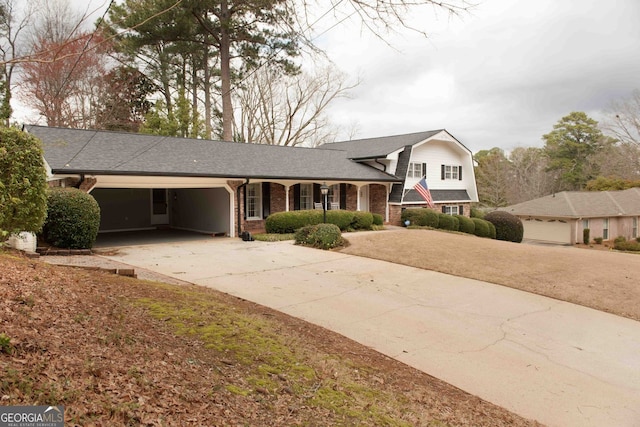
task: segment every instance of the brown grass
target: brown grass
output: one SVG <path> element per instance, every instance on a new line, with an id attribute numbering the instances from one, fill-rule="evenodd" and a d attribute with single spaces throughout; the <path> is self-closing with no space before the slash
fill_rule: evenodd
<path id="1" fill-rule="evenodd" d="M 489 282 L 570 302 L 640 321 L 640 283 L 638 277 L 640 270 L 640 255 L 613 251 L 580 249 L 575 247 L 522 244 L 479 238 L 475 236 L 431 230 L 413 229 L 397 229 L 374 233 L 353 233 L 347 236 L 350 244 L 342 252 Z"/>

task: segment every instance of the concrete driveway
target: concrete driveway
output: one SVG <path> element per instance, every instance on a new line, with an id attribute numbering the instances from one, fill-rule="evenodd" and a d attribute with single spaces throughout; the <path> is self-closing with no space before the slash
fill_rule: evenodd
<path id="1" fill-rule="evenodd" d="M 107 258 L 222 291 L 278 310 L 330 329 L 478 396 L 526 417 L 551 426 L 640 426 L 640 323 L 583 307 L 491 284 L 349 255 L 294 246 L 289 242 L 243 242 L 236 239 L 219 239 L 123 247 Z"/>

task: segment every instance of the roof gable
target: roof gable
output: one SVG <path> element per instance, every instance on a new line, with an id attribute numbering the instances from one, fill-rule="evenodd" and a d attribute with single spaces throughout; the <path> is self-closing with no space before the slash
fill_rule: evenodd
<path id="1" fill-rule="evenodd" d="M 105 131 L 70 129 L 36 126 L 26 126 L 28 131 L 43 141 L 45 159 L 54 173 L 61 174 L 69 173 L 136 175 L 196 176 L 202 177 L 303 179 L 396 182 L 397 178 L 372 167 L 352 161 L 346 155 L 345 151 L 263 145 L 192 139 Z"/>
<path id="2" fill-rule="evenodd" d="M 409 145 L 413 146 L 430 138 L 443 131 L 442 129 L 436 130 L 400 135 L 362 139 L 356 140 L 337 142 L 322 145 L 316 148 L 327 150 L 342 150 L 347 152 L 347 156 L 351 159 L 359 160 L 366 159 L 383 158 L 396 151 L 400 150 Z"/>

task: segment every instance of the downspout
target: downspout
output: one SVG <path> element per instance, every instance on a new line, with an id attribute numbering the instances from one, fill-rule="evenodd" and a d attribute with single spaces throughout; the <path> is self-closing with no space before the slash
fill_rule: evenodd
<path id="1" fill-rule="evenodd" d="M 80 174 L 80 178 L 78 182 L 74 187 L 78 189 L 80 189 L 80 188 L 82 184 L 85 180 L 85 176 L 84 174 Z"/>
<path id="2" fill-rule="evenodd" d="M 380 162 L 378 158 L 375 158 L 374 160 L 376 163 L 381 165 L 382 167 L 383 165 L 383 170 L 381 171 L 386 172 L 386 170 L 387 166 L 383 163 Z"/>
<path id="3" fill-rule="evenodd" d="M 240 195 L 241 189 L 243 189 L 248 184 L 249 184 L 250 179 L 246 177 L 246 181 L 238 187 L 236 191 L 237 191 L 236 200 L 238 206 L 237 213 L 237 236 L 235 237 L 240 237 L 242 230 L 241 222 Z"/>

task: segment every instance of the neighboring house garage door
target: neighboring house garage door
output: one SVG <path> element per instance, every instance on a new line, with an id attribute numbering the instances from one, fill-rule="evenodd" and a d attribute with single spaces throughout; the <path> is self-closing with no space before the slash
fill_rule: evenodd
<path id="1" fill-rule="evenodd" d="M 524 239 L 534 240 L 566 244 L 571 244 L 571 227 L 568 222 L 560 220 L 536 219 L 523 219 L 524 231 Z"/>

